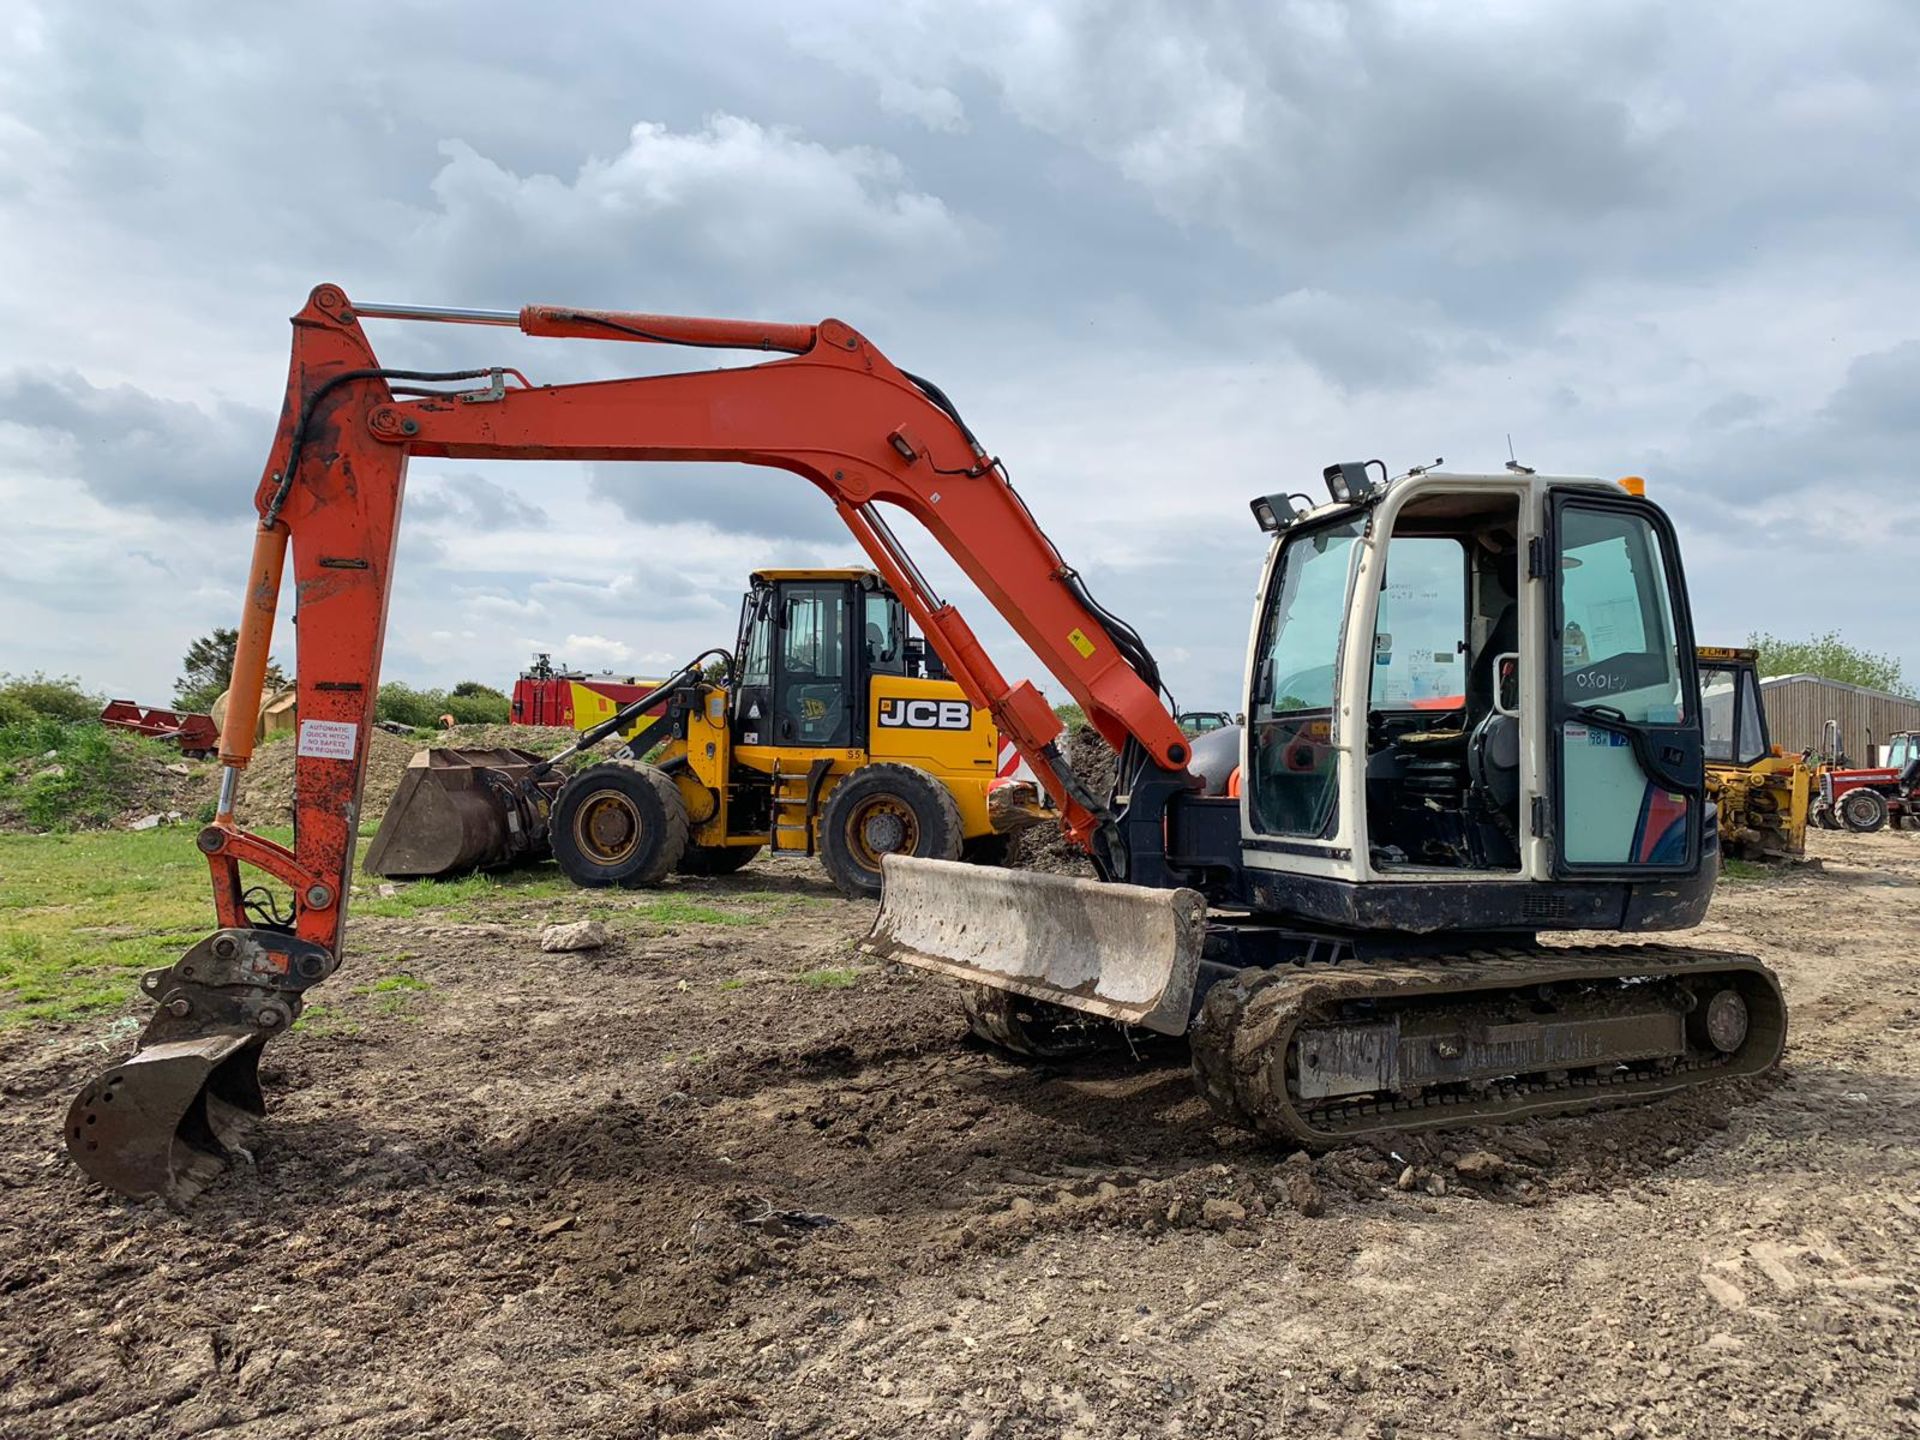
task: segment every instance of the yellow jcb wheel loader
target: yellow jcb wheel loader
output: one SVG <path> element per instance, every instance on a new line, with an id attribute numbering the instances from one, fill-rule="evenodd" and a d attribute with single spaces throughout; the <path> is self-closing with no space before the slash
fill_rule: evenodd
<path id="1" fill-rule="evenodd" d="M 998 863 L 1014 831 L 1049 816 L 1031 782 L 997 785 L 999 736 L 987 712 L 973 708 L 922 639 L 912 634 L 901 601 L 871 569 L 754 571 L 744 600 L 736 651 L 723 655 L 725 679 L 706 679 L 699 660 L 619 708 L 576 712 L 581 740 L 550 760 L 522 751 L 427 751 L 415 757 L 367 855 L 368 872 L 392 878 L 446 875 L 551 854 L 574 883 L 587 887 L 652 886 L 670 872 L 716 876 L 739 870 L 762 850 L 818 856 L 837 887 L 851 897 L 878 897 L 884 854 Z M 558 764 L 616 734 L 626 741 L 612 757 L 563 778 Z"/>

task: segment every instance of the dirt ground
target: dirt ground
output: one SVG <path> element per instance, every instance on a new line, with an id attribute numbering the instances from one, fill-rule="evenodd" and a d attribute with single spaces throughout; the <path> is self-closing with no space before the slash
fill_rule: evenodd
<path id="1" fill-rule="evenodd" d="M 135 1012 L 88 1026 L 0 1037 L 0 1436 L 919 1436 L 1882 1437 L 1920 1434 L 1920 961 L 1911 938 L 1920 836 L 1820 836 L 1821 869 L 1723 885 L 1704 938 L 1761 955 L 1781 972 L 1793 1011 L 1787 1065 L 1771 1082 L 1633 1111 L 1295 1159 L 1210 1124 L 1178 1061 L 1124 1060 L 1065 1070 L 1012 1062 L 964 1041 L 952 991 L 932 978 L 866 966 L 850 950 L 870 911 L 840 902 L 810 866 L 760 862 L 730 880 L 680 883 L 664 896 L 539 898 L 512 910 L 357 921 L 349 966 L 318 995 L 326 1009 L 267 1055 L 272 1114 L 255 1137 L 256 1162 L 222 1178 L 185 1214 L 119 1202 L 84 1181 L 57 1147 L 60 1113 L 86 1073 L 127 1049 Z M 541 955 L 537 922 L 599 911 L 616 932 L 605 951 Z"/>

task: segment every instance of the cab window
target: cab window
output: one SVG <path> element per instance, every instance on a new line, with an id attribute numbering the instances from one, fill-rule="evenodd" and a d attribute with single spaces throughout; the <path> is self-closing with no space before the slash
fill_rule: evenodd
<path id="1" fill-rule="evenodd" d="M 872 674 L 906 675 L 904 617 L 901 605 L 892 596 L 871 591 L 864 596 L 864 639 L 866 664 Z"/>
<path id="2" fill-rule="evenodd" d="M 1364 522 L 1356 517 L 1292 536 L 1285 543 L 1262 622 L 1249 719 L 1250 811 L 1255 828 L 1267 834 L 1325 835 L 1337 818 L 1337 766 L 1332 744 L 1332 717 L 1340 642 L 1347 608 L 1352 559 Z"/>
<path id="3" fill-rule="evenodd" d="M 795 585 L 786 588 L 782 605 L 777 742 L 809 746 L 835 746 L 847 744 L 850 724 L 846 682 L 847 594 L 840 585 Z"/>
<path id="4" fill-rule="evenodd" d="M 1462 660 L 1467 637 L 1467 588 L 1466 551 L 1456 538 L 1395 537 L 1390 548 L 1373 644 L 1370 708 L 1383 710 L 1454 709 L 1466 703 Z"/>
<path id="5" fill-rule="evenodd" d="M 1569 507 L 1564 513 L 1561 583 L 1562 624 L 1560 642 L 1564 693 L 1571 703 L 1605 705 L 1620 710 L 1631 723 L 1681 724 L 1686 710 L 1659 537 L 1642 516 L 1608 510 Z"/>

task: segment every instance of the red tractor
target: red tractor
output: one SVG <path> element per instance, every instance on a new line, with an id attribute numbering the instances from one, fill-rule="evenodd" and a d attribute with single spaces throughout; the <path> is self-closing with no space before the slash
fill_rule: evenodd
<path id="1" fill-rule="evenodd" d="M 1892 736 L 1885 747 L 1881 765 L 1867 769 L 1825 767 L 1820 774 L 1820 794 L 1815 809 L 1815 820 L 1827 828 L 1843 828 L 1860 834 L 1878 831 L 1892 821 L 1897 827 L 1903 823 L 1920 821 L 1920 732 L 1901 732 Z"/>

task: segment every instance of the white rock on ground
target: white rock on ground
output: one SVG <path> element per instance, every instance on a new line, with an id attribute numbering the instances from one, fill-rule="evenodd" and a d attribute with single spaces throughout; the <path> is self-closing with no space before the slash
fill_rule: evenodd
<path id="1" fill-rule="evenodd" d="M 540 949 L 544 952 L 561 952 L 598 948 L 608 943 L 609 933 L 602 921 L 589 920 L 550 925 L 544 928 L 540 937 Z"/>

